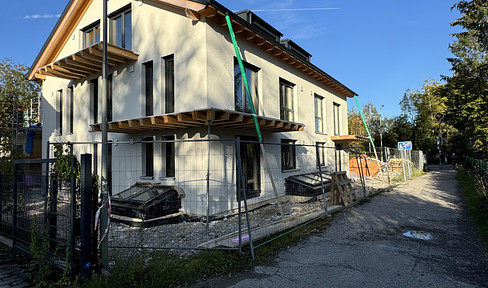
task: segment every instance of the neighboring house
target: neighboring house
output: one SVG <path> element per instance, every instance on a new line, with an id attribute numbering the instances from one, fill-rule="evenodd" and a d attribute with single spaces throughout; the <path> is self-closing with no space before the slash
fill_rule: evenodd
<path id="1" fill-rule="evenodd" d="M 164 145 L 148 143 L 112 146 L 112 190 L 114 195 L 140 181 L 180 186 L 184 190 L 183 209 L 186 213 L 201 215 L 205 213 L 205 204 L 194 204 L 204 198 L 207 161 L 207 144 L 203 142 L 179 142 L 179 140 L 194 140 L 207 139 L 209 130 L 212 139 L 256 139 L 253 123 L 225 19 L 226 12 L 230 15 L 245 65 L 265 142 L 335 146 L 330 136 L 347 134 L 347 98 L 357 94 L 311 63 L 311 55 L 289 39 L 281 39 L 281 33 L 250 11 L 232 13 L 216 1 L 152 0 L 137 1 L 123 0 L 109 0 L 108 5 L 109 14 L 108 55 L 110 66 L 108 112 L 109 141 L 130 141 L 178 140 Z M 42 80 L 43 142 L 80 142 L 101 141 L 102 51 L 102 0 L 71 0 L 31 68 L 28 79 Z M 219 182 L 220 195 L 228 195 L 228 201 L 222 201 L 223 206 L 211 208 L 213 214 L 236 208 L 235 157 L 234 143 L 221 141 L 218 145 L 212 144 L 212 178 Z M 257 154 L 248 155 L 246 164 L 256 179 L 248 179 L 249 197 L 257 197 L 253 201 L 272 198 L 271 185 L 260 185 L 260 177 L 264 177 L 263 159 Z M 282 149 L 278 146 L 269 148 L 267 152 L 276 165 L 281 165 L 280 178 L 300 173 L 300 164 L 296 160 L 294 147 Z M 101 154 L 91 145 L 75 146 L 75 152 Z M 330 171 L 335 170 L 336 160 L 324 158 L 320 164 Z M 312 146 L 303 158 L 315 164 L 315 150 Z M 257 147 L 245 143 L 242 150 L 251 151 Z M 341 165 L 338 169 L 347 170 L 347 158 Z M 284 184 L 282 180 L 279 185 L 283 191 Z"/>

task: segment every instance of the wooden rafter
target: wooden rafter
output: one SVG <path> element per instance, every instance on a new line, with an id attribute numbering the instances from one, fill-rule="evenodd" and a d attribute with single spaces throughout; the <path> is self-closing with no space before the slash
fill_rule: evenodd
<path id="1" fill-rule="evenodd" d="M 245 113 L 227 110 L 212 108 L 207 109 L 202 109 L 179 113 L 149 116 L 133 119 L 108 122 L 108 131 L 114 133 L 140 133 L 146 131 L 156 131 L 182 129 L 194 127 L 203 127 L 209 125 L 213 127 L 236 129 L 255 130 L 252 114 Z M 258 116 L 258 122 L 263 132 L 279 132 L 302 131 L 304 127 L 304 124 L 260 116 Z M 93 133 L 101 131 L 101 123 L 91 125 Z"/>
<path id="2" fill-rule="evenodd" d="M 36 78 L 49 76 L 72 80 L 81 79 L 95 73 L 100 73 L 102 69 L 103 43 L 97 43 L 93 45 L 66 57 L 37 69 L 36 74 Z M 108 44 L 108 62 L 111 67 L 115 67 L 138 59 L 138 55 L 131 51 L 123 48 Z"/>

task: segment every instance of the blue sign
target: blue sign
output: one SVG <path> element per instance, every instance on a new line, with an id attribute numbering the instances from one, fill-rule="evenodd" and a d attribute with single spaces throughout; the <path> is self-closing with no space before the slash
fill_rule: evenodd
<path id="1" fill-rule="evenodd" d="M 410 141 L 404 141 L 402 142 L 398 142 L 398 149 L 401 150 L 412 150 L 412 142 Z"/>

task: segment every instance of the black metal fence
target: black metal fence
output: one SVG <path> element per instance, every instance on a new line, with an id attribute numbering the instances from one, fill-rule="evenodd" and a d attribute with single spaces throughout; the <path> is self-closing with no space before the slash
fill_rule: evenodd
<path id="1" fill-rule="evenodd" d="M 92 266 L 93 258 L 83 259 L 82 250 L 83 242 L 90 242 L 94 236 L 90 231 L 89 238 L 83 239 L 81 231 L 86 230 L 93 231 L 91 218 L 88 219 L 90 227 L 83 229 L 82 223 L 88 225 L 82 219 L 82 204 L 81 191 L 86 184 L 80 185 L 80 178 L 78 173 L 71 173 L 67 179 L 61 179 L 53 168 L 57 159 L 38 159 L 36 160 L 18 160 L 14 161 L 13 173 L 0 174 L 0 235 L 16 249 L 32 255 L 45 255 L 46 259 L 62 269 L 69 269 L 72 276 L 81 271 Z M 71 171 L 77 171 L 75 158 L 71 158 Z M 84 259 L 86 263 L 79 262 Z M 87 217 L 92 217 L 90 212 Z"/>

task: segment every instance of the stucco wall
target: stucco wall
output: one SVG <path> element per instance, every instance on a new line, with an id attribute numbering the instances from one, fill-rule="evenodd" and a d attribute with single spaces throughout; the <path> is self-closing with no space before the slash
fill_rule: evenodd
<path id="1" fill-rule="evenodd" d="M 154 114 L 164 114 L 162 57 L 174 54 L 175 66 L 175 111 L 179 112 L 202 108 L 213 107 L 234 110 L 234 51 L 227 28 L 205 21 L 194 21 L 186 17 L 183 11 L 148 1 L 139 6 L 139 2 L 127 0 L 110 0 L 109 5 L 109 14 L 129 4 L 132 10 L 132 50 L 140 55 L 138 61 L 119 66 L 110 70 L 113 74 L 113 120 L 137 118 L 144 116 L 143 63 L 153 61 L 154 73 L 153 80 Z M 258 47 L 237 38 L 244 61 L 260 68 L 258 75 L 260 97 L 258 113 L 267 117 L 280 118 L 279 92 L 279 77 L 295 84 L 294 99 L 295 122 L 306 124 L 305 131 L 268 134 L 264 135 L 264 141 L 278 143 L 283 139 L 294 139 L 298 145 L 324 142 L 333 147 L 330 137 L 333 133 L 333 102 L 341 105 L 341 134 L 347 134 L 347 103 L 345 98 Z M 159 143 L 154 146 L 154 179 L 142 179 L 142 144 L 122 144 L 113 146 L 112 173 L 113 192 L 117 193 L 140 181 L 146 181 L 181 186 L 187 195 L 183 200 L 183 210 L 188 213 L 204 215 L 206 210 L 207 143 L 203 142 L 176 143 L 176 174 L 174 179 L 166 179 L 162 173 L 162 152 Z M 102 120 L 102 81 L 99 73 L 77 81 L 70 81 L 48 76 L 43 83 L 43 142 L 80 142 L 101 141 L 101 132 L 90 132 L 90 80 L 97 79 L 99 85 L 98 107 L 98 119 Z M 215 201 L 210 213 L 219 213 L 237 207 L 235 187 L 235 175 L 236 160 L 233 142 L 211 142 L 210 179 L 211 201 Z M 276 182 L 280 195 L 284 195 L 284 178 L 292 175 L 311 172 L 315 169 L 315 147 L 297 147 L 297 169 L 281 173 L 281 151 L 279 146 L 266 146 L 267 163 L 272 167 L 271 176 Z M 74 86 L 74 134 L 66 134 L 68 119 L 63 120 L 64 131 L 61 136 L 56 133 L 56 93 L 60 88 L 66 96 L 68 86 Z M 176 140 L 198 140 L 207 138 L 206 127 L 200 129 L 123 134 L 110 133 L 108 138 L 114 142 L 134 140 L 139 141 L 144 137 L 153 136 L 159 141 L 163 135 L 175 135 Z M 101 1 L 94 1 L 57 59 L 68 56 L 82 49 L 82 29 L 101 18 Z M 324 97 L 324 134 L 315 133 L 314 94 Z M 265 162 L 261 157 L 262 192 L 260 197 L 252 199 L 250 203 L 272 199 L 274 195 L 268 173 L 264 170 Z M 212 139 L 233 139 L 237 136 L 255 135 L 254 131 L 238 131 L 227 129 L 211 129 Z M 100 159 L 100 149 L 90 144 L 75 145 L 75 153 L 93 153 Z M 334 153 L 326 153 L 326 169 L 334 170 Z M 345 164 L 348 155 L 343 155 Z M 67 101 L 63 101 L 65 110 Z"/>

